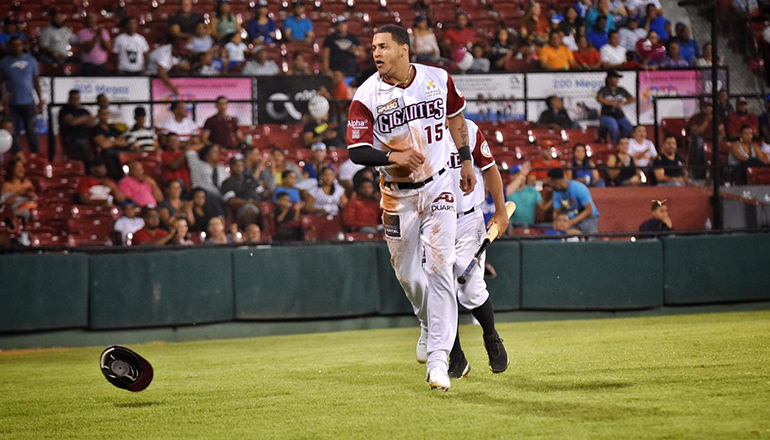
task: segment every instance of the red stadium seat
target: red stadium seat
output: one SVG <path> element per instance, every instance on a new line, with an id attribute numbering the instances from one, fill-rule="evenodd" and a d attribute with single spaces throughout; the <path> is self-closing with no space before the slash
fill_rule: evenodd
<path id="1" fill-rule="evenodd" d="M 87 235 L 67 235 L 67 245 L 71 247 L 90 246 L 110 246 L 114 243 L 108 238 L 95 235 Z"/>
<path id="2" fill-rule="evenodd" d="M 747 170 L 748 180 L 749 185 L 770 185 L 770 168 L 762 167 L 749 167 Z"/>
<path id="3" fill-rule="evenodd" d="M 340 216 L 303 215 L 301 221 L 302 229 L 304 234 L 305 240 L 313 242 L 318 241 L 339 241 L 344 240 L 344 235 Z"/>
<path id="4" fill-rule="evenodd" d="M 373 233 L 345 233 L 345 241 L 380 241 L 384 240 L 384 234 L 380 233 L 375 234 Z"/>
<path id="5" fill-rule="evenodd" d="M 97 218 L 93 219 L 71 219 L 67 220 L 66 225 L 69 235 L 79 235 L 91 237 L 95 240 L 104 240 L 108 241 L 113 232 L 113 223 L 111 219 L 102 219 Z"/>
<path id="6" fill-rule="evenodd" d="M 108 219 L 117 220 L 120 216 L 120 210 L 115 206 L 102 206 L 80 205 L 71 206 L 70 213 L 72 219 L 92 219 L 96 218 L 110 220 Z"/>
<path id="7" fill-rule="evenodd" d="M 30 233 L 29 237 L 31 246 L 36 247 L 63 246 L 67 245 L 65 241 L 60 235 L 54 233 L 46 232 L 37 232 L 35 233 Z"/>

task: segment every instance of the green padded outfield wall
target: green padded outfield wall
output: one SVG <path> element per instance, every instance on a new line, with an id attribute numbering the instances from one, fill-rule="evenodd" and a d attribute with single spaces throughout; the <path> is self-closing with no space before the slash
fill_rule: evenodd
<path id="1" fill-rule="evenodd" d="M 89 257 L 90 267 L 90 328 L 97 329 L 163 326 L 234 320 L 234 305 L 231 249 L 210 249 L 200 248 L 193 250 L 134 253 L 115 255 L 93 255 Z"/>
<path id="2" fill-rule="evenodd" d="M 663 278 L 662 245 L 659 240 L 633 242 L 594 242 L 572 243 L 550 242 L 522 242 L 522 309 L 579 310 L 615 310 L 660 307 L 663 301 Z"/>
<path id="3" fill-rule="evenodd" d="M 81 327 L 86 327 L 88 323 L 88 256 L 80 254 L 50 254 L 45 255 L 0 255 L 0 332 L 59 329 Z"/>
<path id="4" fill-rule="evenodd" d="M 742 234 L 738 235 L 663 238 L 665 267 L 665 304 L 689 304 L 770 299 L 770 234 Z"/>
<path id="5" fill-rule="evenodd" d="M 363 244 L 273 247 L 234 251 L 234 282 L 236 301 L 236 318 L 241 319 L 287 319 L 343 317 L 378 313 L 380 299 L 377 266 L 377 245 L 369 243 Z"/>

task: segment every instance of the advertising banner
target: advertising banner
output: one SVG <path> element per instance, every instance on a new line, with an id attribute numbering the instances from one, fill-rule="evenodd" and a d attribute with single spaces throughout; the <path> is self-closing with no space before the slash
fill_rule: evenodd
<path id="1" fill-rule="evenodd" d="M 113 104 L 122 102 L 141 101 L 150 101 L 149 78 L 131 77 L 55 77 L 53 81 L 53 103 L 58 104 L 66 104 L 70 90 L 79 90 L 82 103 L 88 103 L 95 102 L 98 95 L 105 94 Z M 129 127 L 133 124 L 133 112 L 136 105 L 114 105 L 110 107 L 110 122 L 114 124 Z M 54 107 L 52 110 L 55 132 L 58 132 L 58 113 L 61 107 Z M 97 108 L 95 105 L 84 106 L 95 116 Z M 145 109 L 149 112 L 149 106 L 144 105 Z"/>
<path id="2" fill-rule="evenodd" d="M 171 90 L 159 79 L 152 78 L 152 92 L 154 101 L 164 104 L 153 104 L 153 124 L 157 127 L 170 117 L 169 103 L 180 98 L 185 101 L 200 100 L 214 100 L 220 96 L 224 96 L 231 100 L 252 100 L 252 82 L 251 78 L 173 78 L 172 82 L 179 89 L 180 97 L 175 96 Z M 237 117 L 240 125 L 249 125 L 253 124 L 252 105 L 247 103 L 231 103 L 228 107 L 228 114 Z M 194 113 L 194 121 L 202 127 L 206 120 L 217 112 L 215 104 L 210 104 L 196 104 L 194 110 L 192 104 L 188 105 L 191 117 Z"/>
<path id="3" fill-rule="evenodd" d="M 605 85 L 606 72 L 560 72 L 558 73 L 533 73 L 527 75 L 527 89 L 528 99 L 543 99 L 554 95 L 563 98 L 565 108 L 568 112 L 572 120 L 583 125 L 598 125 L 601 106 L 596 99 L 597 92 Z M 624 88 L 632 95 L 636 96 L 636 72 L 630 71 L 624 71 L 618 85 Z M 545 101 L 530 101 L 528 105 L 528 120 L 537 121 L 542 111 L 546 109 Z M 627 105 L 623 109 L 627 119 L 633 124 L 637 122 L 636 105 Z"/>
<path id="4" fill-rule="evenodd" d="M 325 86 L 327 90 L 332 90 L 332 83 L 330 77 L 318 75 L 300 76 L 260 77 L 255 79 L 257 92 L 257 108 L 258 120 L 260 124 L 298 124 L 304 115 L 308 113 L 308 101 L 314 97 L 320 88 Z"/>
<path id="5" fill-rule="evenodd" d="M 711 92 L 711 70 L 669 70 L 665 71 L 639 71 L 639 94 L 640 124 L 654 124 L 654 116 L 653 97 L 672 96 L 698 95 Z M 658 100 L 658 120 L 665 118 L 688 118 L 699 112 L 699 104 L 697 99 L 685 99 L 681 100 Z M 727 83 L 727 72 L 722 68 L 719 72 L 718 89 L 724 87 Z"/>
<path id="6" fill-rule="evenodd" d="M 524 87 L 525 79 L 525 74 L 509 73 L 511 74 L 485 74 L 457 75 L 452 77 L 456 86 L 468 101 L 465 113 L 466 117 L 475 121 L 501 121 L 524 120 L 524 102 L 485 102 L 484 99 L 521 99 L 525 97 Z"/>

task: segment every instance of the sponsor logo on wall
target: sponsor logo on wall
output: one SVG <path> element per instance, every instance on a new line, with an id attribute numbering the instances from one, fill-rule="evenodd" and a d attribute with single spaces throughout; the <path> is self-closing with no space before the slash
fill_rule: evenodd
<path id="1" fill-rule="evenodd" d="M 331 79 L 325 76 L 305 76 L 260 77 L 256 79 L 257 97 L 257 105 L 258 123 L 263 124 L 298 124 L 302 119 L 303 115 L 308 114 L 308 101 L 316 96 L 317 92 L 322 86 L 330 90 L 332 86 Z"/>

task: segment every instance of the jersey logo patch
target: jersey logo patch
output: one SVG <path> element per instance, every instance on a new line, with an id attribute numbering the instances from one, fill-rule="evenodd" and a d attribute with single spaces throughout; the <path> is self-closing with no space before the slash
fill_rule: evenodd
<path id="1" fill-rule="evenodd" d="M 348 126 L 350 129 L 350 136 L 353 141 L 360 139 L 363 135 L 362 129 L 364 131 L 369 129 L 368 125 L 368 121 L 364 120 L 348 120 Z"/>
<path id="2" fill-rule="evenodd" d="M 491 158 L 492 156 L 489 145 L 488 145 L 487 141 L 485 141 L 481 144 L 480 151 L 481 153 L 484 157 Z"/>
<path id="3" fill-rule="evenodd" d="M 435 198 L 431 206 L 431 212 L 443 211 L 456 212 L 455 203 L 455 197 L 453 193 L 448 191 L 445 191 Z"/>
<path id="4" fill-rule="evenodd" d="M 384 233 L 386 237 L 395 238 L 401 238 L 400 225 L 400 216 L 396 214 L 392 214 L 385 212 L 383 214 L 383 219 Z"/>
<path id="5" fill-rule="evenodd" d="M 427 84 L 425 92 L 425 96 L 428 97 L 439 95 L 441 94 L 441 92 L 434 81 L 433 80 L 429 80 Z"/>
<path id="6" fill-rule="evenodd" d="M 377 107 L 377 112 L 378 114 L 383 113 L 387 111 L 394 110 L 399 107 L 398 106 L 398 100 L 399 99 L 395 98 L 394 99 L 383 105 Z"/>
<path id="7" fill-rule="evenodd" d="M 433 118 L 441 121 L 444 117 L 444 101 L 441 97 L 431 101 L 425 101 L 413 104 L 407 106 L 388 113 L 378 115 L 376 121 L 378 131 L 382 133 L 390 133 L 396 128 L 418 119 L 426 119 Z"/>

